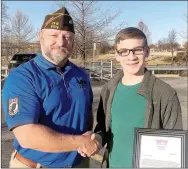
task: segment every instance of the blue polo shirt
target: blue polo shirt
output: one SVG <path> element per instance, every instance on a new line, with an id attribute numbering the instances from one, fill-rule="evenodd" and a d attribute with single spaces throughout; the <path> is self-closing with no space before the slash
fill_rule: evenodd
<path id="1" fill-rule="evenodd" d="M 63 69 L 57 69 L 55 65 L 48 61 L 43 56 L 39 55 L 32 60 L 21 65 L 10 73 L 5 82 L 2 95 L 3 105 L 6 121 L 10 130 L 15 127 L 27 124 L 42 124 L 60 133 L 76 135 L 81 134 L 87 131 L 88 123 L 88 119 L 90 115 L 93 99 L 93 95 L 88 76 L 83 69 L 78 67 L 69 61 Z M 47 167 L 70 167 L 80 164 L 81 158 L 77 151 L 61 153 L 49 153 L 23 148 L 19 144 L 17 140 L 15 139 L 13 144 L 15 149 L 26 158 L 30 159 L 35 162 L 37 162 Z"/>

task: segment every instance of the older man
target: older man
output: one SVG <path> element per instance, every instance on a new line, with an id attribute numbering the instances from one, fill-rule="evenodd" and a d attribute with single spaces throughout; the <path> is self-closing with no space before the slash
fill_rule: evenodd
<path id="1" fill-rule="evenodd" d="M 89 130 L 92 130 L 92 116 L 91 112 L 93 97 L 88 75 L 83 70 L 72 63 L 68 59 L 73 49 L 74 33 L 75 33 L 72 19 L 68 12 L 64 7 L 54 13 L 46 16 L 39 35 L 42 54 L 37 56 L 33 60 L 21 65 L 9 74 L 6 80 L 3 90 L 3 105 L 7 124 L 9 128 L 15 134 L 14 147 L 14 151 L 11 156 L 10 165 L 11 168 L 25 168 L 30 167 L 34 168 L 49 167 L 82 167 L 80 168 L 89 167 L 87 158 L 83 159 L 81 155 L 88 157 L 97 151 L 99 143 Z"/>

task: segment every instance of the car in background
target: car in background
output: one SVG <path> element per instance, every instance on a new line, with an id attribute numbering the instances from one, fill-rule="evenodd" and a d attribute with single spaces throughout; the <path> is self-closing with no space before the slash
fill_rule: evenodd
<path id="1" fill-rule="evenodd" d="M 13 56 L 8 65 L 8 72 L 9 72 L 13 69 L 26 62 L 34 58 L 37 54 L 33 53 L 18 53 L 14 55 Z"/>

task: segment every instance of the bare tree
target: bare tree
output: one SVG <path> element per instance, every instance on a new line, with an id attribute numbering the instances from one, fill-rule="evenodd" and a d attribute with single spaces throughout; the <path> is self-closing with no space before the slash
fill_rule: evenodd
<path id="1" fill-rule="evenodd" d="M 157 44 L 159 51 L 169 51 L 169 47 L 167 38 L 163 38 L 158 41 L 158 46 Z"/>
<path id="2" fill-rule="evenodd" d="M 8 33 L 7 24 L 9 20 L 9 15 L 7 9 L 8 11 L 8 6 L 7 5 L 3 0 L 1 3 L 2 17 L 1 15 L 2 27 L 2 40 L 5 40 L 6 34 Z"/>
<path id="3" fill-rule="evenodd" d="M 164 38 L 160 41 L 162 41 L 162 50 L 165 51 L 169 51 L 170 49 L 169 50 L 168 39 L 166 38 Z"/>
<path id="4" fill-rule="evenodd" d="M 169 48 L 170 50 L 172 55 L 171 64 L 173 64 L 174 58 L 174 50 L 177 49 L 177 42 L 176 44 L 177 33 L 173 28 L 170 32 L 169 30 L 168 39 Z"/>
<path id="5" fill-rule="evenodd" d="M 1 55 L 6 57 L 4 57 L 6 64 L 9 60 L 8 61 L 8 57 L 10 54 L 10 46 L 11 46 L 9 42 L 10 40 L 10 32 L 8 27 L 9 19 L 10 19 L 8 11 L 8 7 L 6 3 L 4 2 L 6 1 L 1 1 L 1 9 L 2 13 L 1 18 L 2 23 L 1 36 Z"/>
<path id="6" fill-rule="evenodd" d="M 109 44 L 108 41 L 104 41 L 100 43 L 99 46 L 99 53 L 101 54 L 105 54 L 109 52 L 110 52 L 111 48 L 112 50 L 112 45 Z"/>
<path id="7" fill-rule="evenodd" d="M 137 26 L 141 31 L 143 31 L 147 38 L 148 42 L 148 44 L 151 44 L 151 33 L 148 28 L 148 27 L 144 22 L 140 20 Z"/>
<path id="8" fill-rule="evenodd" d="M 162 49 L 162 41 L 160 40 L 158 40 L 157 45 L 158 50 L 161 51 Z"/>
<path id="9" fill-rule="evenodd" d="M 154 51 L 157 50 L 157 45 L 155 44 L 151 44 L 149 45 L 150 49 L 153 49 Z"/>
<path id="10" fill-rule="evenodd" d="M 2 41 L 6 40 L 7 37 L 9 32 L 8 26 L 9 20 L 10 19 L 9 16 L 8 12 L 8 8 L 7 4 L 3 1 L 1 3 L 2 6 L 1 7 L 2 11 L 2 15 L 1 19 L 2 23 Z"/>
<path id="11" fill-rule="evenodd" d="M 9 15 L 7 9 L 8 11 L 8 8 L 7 4 L 3 1 L 1 1 L 1 6 L 2 14 L 1 18 L 2 24 L 3 25 L 6 23 L 9 18 Z"/>
<path id="12" fill-rule="evenodd" d="M 188 39 L 188 31 L 187 30 L 182 32 L 181 31 L 180 36 L 186 40 Z M 184 14 L 183 19 L 185 22 L 187 26 L 188 24 L 188 18 L 187 14 Z"/>
<path id="13" fill-rule="evenodd" d="M 69 4 L 66 1 L 66 7 L 70 7 L 70 10 L 69 10 L 74 21 L 75 27 L 76 36 L 75 41 L 75 47 L 76 53 L 80 55 L 83 60 L 85 65 L 86 59 L 90 56 L 92 56 L 92 53 L 93 43 L 99 43 L 103 41 L 107 41 L 114 36 L 124 23 L 118 24 L 115 28 L 111 29 L 110 30 L 110 25 L 116 18 L 122 12 L 120 11 L 119 11 L 113 14 L 111 12 L 109 9 L 103 12 L 100 11 L 100 7 L 98 6 L 97 5 L 98 1 L 87 1 L 80 0 L 76 1 L 70 1 Z M 58 4 L 59 8 L 63 4 Z"/>
<path id="14" fill-rule="evenodd" d="M 187 53 L 188 53 L 188 41 L 186 41 L 183 46 Z"/>
<path id="15" fill-rule="evenodd" d="M 18 9 L 16 13 L 13 17 L 11 17 L 10 25 L 10 29 L 12 37 L 12 41 L 17 45 L 18 51 L 19 53 L 21 49 L 24 51 L 24 45 L 25 45 L 36 37 L 37 33 L 34 29 L 32 25 L 29 22 L 29 17 L 20 11 Z"/>
<path id="16" fill-rule="evenodd" d="M 185 51 L 185 55 L 186 65 L 188 65 L 188 41 L 186 41 L 183 46 L 186 52 Z"/>

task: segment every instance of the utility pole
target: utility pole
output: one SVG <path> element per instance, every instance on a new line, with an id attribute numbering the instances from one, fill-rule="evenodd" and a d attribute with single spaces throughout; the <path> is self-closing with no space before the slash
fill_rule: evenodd
<path id="1" fill-rule="evenodd" d="M 93 71 L 94 69 L 94 64 L 96 52 L 96 43 L 93 43 L 93 65 L 92 63 L 93 67 Z"/>

